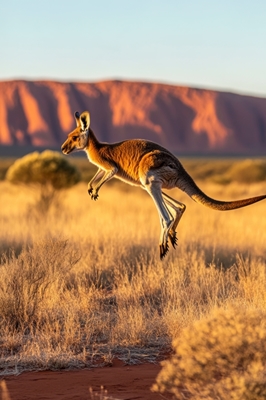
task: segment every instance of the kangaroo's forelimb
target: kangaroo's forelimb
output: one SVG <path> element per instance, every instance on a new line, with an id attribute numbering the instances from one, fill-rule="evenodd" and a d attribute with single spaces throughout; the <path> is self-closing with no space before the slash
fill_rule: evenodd
<path id="1" fill-rule="evenodd" d="M 103 185 L 104 184 L 114 177 L 117 171 L 117 168 L 113 168 L 113 169 L 108 171 L 104 171 L 99 169 L 96 174 L 93 178 L 88 185 L 88 192 L 91 197 L 91 199 L 97 200 L 99 196 L 98 193 L 100 189 Z M 92 187 L 92 183 L 96 182 L 99 178 L 100 179 L 94 188 Z"/>

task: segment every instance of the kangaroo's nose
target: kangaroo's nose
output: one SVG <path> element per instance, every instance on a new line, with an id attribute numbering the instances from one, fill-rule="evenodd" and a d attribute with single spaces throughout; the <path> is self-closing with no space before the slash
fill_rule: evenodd
<path id="1" fill-rule="evenodd" d="M 61 150 L 63 154 L 67 154 L 66 146 L 64 142 L 61 147 Z"/>

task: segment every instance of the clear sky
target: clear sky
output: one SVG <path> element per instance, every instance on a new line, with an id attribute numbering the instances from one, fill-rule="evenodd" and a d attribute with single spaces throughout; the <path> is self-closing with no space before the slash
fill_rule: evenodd
<path id="1" fill-rule="evenodd" d="M 266 0 L 92 0 L 0 0 L 0 80 L 15 79 L 50 79 L 62 81 L 94 81 L 110 79 L 142 80 L 209 88 L 266 96 Z"/>

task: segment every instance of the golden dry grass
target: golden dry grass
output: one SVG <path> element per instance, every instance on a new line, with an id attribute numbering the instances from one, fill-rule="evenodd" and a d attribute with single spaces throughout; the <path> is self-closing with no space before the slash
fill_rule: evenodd
<path id="1" fill-rule="evenodd" d="M 37 194 L 29 188 L 15 186 L 3 181 L 0 185 L 0 251 L 1 255 L 0 306 L 0 366 L 2 375 L 26 369 L 79 367 L 95 364 L 99 365 L 111 363 L 115 354 L 129 363 L 156 359 L 162 353 L 169 351 L 173 339 L 178 338 L 182 330 L 211 313 L 216 308 L 240 307 L 244 309 L 256 308 L 266 309 L 266 234 L 265 201 L 243 209 L 225 213 L 214 211 L 196 204 L 181 191 L 171 191 L 171 196 L 187 204 L 187 210 L 178 228 L 178 246 L 176 250 L 172 249 L 164 261 L 160 261 L 158 248 L 159 222 L 156 210 L 152 201 L 144 191 L 121 184 L 104 185 L 97 202 L 91 201 L 87 193 L 87 185 L 83 183 L 61 193 L 60 200 L 44 214 L 36 206 Z M 266 193 L 266 184 L 243 185 L 232 183 L 227 186 L 202 183 L 201 188 L 212 197 L 228 200 Z"/>

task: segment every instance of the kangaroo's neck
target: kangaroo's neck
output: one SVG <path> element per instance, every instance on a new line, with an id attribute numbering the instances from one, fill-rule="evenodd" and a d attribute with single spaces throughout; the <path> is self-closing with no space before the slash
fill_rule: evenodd
<path id="1" fill-rule="evenodd" d="M 103 145 L 96 137 L 94 133 L 90 127 L 89 129 L 88 136 L 88 140 L 86 148 L 84 149 L 86 153 L 89 160 L 90 161 L 93 163 L 98 165 L 99 153 L 100 150 Z"/>
<path id="2" fill-rule="evenodd" d="M 88 154 L 92 151 L 94 152 L 95 151 L 99 150 L 99 149 L 101 146 L 102 145 L 101 142 L 99 142 L 91 128 L 89 128 L 88 137 L 88 139 L 87 146 L 85 150 Z"/>

